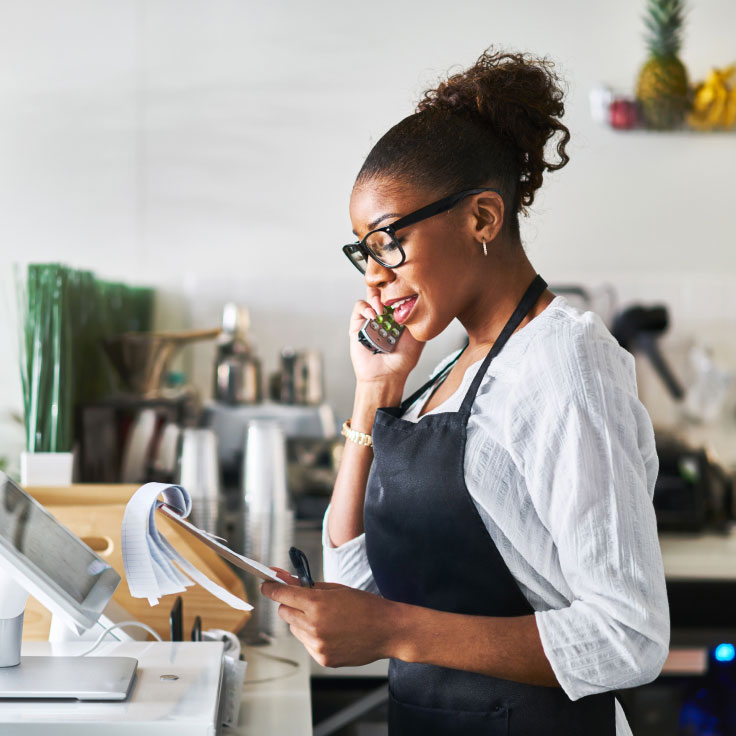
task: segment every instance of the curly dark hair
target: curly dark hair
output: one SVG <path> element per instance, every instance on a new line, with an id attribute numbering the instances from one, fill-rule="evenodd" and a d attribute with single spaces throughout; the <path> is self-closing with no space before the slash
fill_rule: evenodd
<path id="1" fill-rule="evenodd" d="M 545 172 L 558 170 L 570 161 L 566 149 L 571 133 L 560 120 L 564 113 L 563 86 L 552 61 L 527 54 L 496 51 L 489 47 L 473 66 L 440 82 L 436 88 L 425 92 L 415 112 L 390 129 L 371 150 L 356 179 L 356 187 L 374 178 L 387 177 L 429 189 L 441 195 L 481 186 L 494 186 L 501 190 L 507 214 L 505 226 L 518 236 L 518 213 L 526 215 Z M 547 160 L 545 151 L 548 141 L 559 135 L 554 145 L 558 161 Z"/>

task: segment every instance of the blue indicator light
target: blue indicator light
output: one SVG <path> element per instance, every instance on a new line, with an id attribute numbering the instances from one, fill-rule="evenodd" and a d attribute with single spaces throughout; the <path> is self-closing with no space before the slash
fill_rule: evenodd
<path id="1" fill-rule="evenodd" d="M 714 654 L 716 660 L 720 662 L 728 662 L 733 661 L 736 657 L 736 649 L 732 643 L 722 643 L 716 646 Z"/>

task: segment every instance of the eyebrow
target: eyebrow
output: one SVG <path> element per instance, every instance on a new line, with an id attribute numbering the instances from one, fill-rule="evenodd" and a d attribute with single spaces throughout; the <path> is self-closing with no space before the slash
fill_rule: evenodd
<path id="1" fill-rule="evenodd" d="M 381 222 L 386 219 L 401 216 L 397 213 L 388 213 L 378 217 L 378 218 L 368 224 L 368 232 L 372 231 Z M 358 238 L 358 234 L 353 230 L 353 234 Z"/>

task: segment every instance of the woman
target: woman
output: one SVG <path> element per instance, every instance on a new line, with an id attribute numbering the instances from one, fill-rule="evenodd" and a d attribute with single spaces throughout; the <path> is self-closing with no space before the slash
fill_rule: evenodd
<path id="1" fill-rule="evenodd" d="M 550 62 L 520 54 L 484 53 L 474 66 L 427 93 L 415 112 L 387 132 L 370 153 L 357 178 L 349 207 L 358 242 L 344 249 L 365 276 L 368 297 L 356 304 L 351 318 L 350 350 L 357 381 L 352 417 L 343 430 L 348 440 L 324 528 L 325 578 L 334 581 L 310 589 L 264 583 L 263 593 L 282 604 L 278 612 L 317 661 L 328 666 L 356 665 L 389 656 L 391 734 L 628 734 L 630 729 L 612 691 L 648 682 L 658 675 L 668 650 L 669 627 L 666 594 L 651 498 L 658 467 L 651 422 L 637 397 L 633 361 L 593 313 L 579 311 L 548 290 L 522 250 L 518 219 L 532 203 L 545 173 L 566 165 L 569 130 L 559 121 L 564 111 L 558 79 Z M 401 403 L 406 378 L 416 364 L 424 343 L 440 334 L 456 317 L 468 333 L 468 346 L 440 368 L 421 394 Z M 393 354 L 372 354 L 355 339 L 364 321 L 381 313 L 385 304 L 406 328 Z M 557 163 L 546 160 L 545 144 L 556 136 Z"/>

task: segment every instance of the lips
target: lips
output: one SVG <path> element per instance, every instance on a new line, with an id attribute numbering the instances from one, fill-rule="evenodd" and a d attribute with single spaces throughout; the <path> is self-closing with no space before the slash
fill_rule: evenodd
<path id="1" fill-rule="evenodd" d="M 397 323 L 402 324 L 407 320 L 417 301 L 418 297 L 417 295 L 413 295 L 399 299 L 386 302 L 386 306 L 391 306 L 393 310 L 393 318 Z"/>

